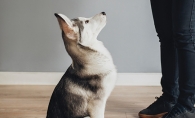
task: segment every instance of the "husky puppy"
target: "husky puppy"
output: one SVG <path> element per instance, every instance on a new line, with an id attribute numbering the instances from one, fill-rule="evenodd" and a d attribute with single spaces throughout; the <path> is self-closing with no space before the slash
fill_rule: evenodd
<path id="1" fill-rule="evenodd" d="M 66 50 L 72 59 L 72 63 L 67 70 L 55 88 L 51 97 L 47 113 L 47 118 L 81 118 L 85 117 L 98 118 L 104 118 L 104 113 L 107 100 L 109 96 L 115 85 L 117 73 L 116 69 L 111 56 L 107 49 L 104 46 L 102 42 L 97 40 L 97 36 L 106 24 L 106 12 L 102 12 L 90 18 L 86 18 L 80 17 L 71 20 L 63 14 L 59 14 L 55 13 L 55 17 L 56 16 L 59 23 L 60 28 L 62 31 L 62 36 Z"/>

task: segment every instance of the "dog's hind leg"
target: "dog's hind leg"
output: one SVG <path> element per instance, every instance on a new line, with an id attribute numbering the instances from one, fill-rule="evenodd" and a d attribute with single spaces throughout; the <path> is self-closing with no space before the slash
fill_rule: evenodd
<path id="1" fill-rule="evenodd" d="M 83 117 L 86 118 L 90 118 L 88 115 L 87 117 Z"/>
<path id="2" fill-rule="evenodd" d="M 90 118 L 104 118 L 104 114 L 105 110 L 106 101 L 99 100 L 95 100 L 90 103 L 89 104 L 89 110 Z"/>

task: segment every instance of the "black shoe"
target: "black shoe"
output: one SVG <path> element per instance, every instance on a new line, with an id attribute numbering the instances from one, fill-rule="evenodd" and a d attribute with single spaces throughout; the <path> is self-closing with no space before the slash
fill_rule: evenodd
<path id="1" fill-rule="evenodd" d="M 178 102 L 169 113 L 162 117 L 165 118 L 195 118 L 195 108 L 194 108 L 190 111 L 188 110 L 180 104 Z"/>
<path id="2" fill-rule="evenodd" d="M 168 113 L 172 108 L 175 104 L 167 101 L 168 100 L 166 100 L 161 96 L 162 97 L 157 98 L 159 97 L 156 97 L 157 100 L 145 109 L 144 109 L 141 111 L 140 111 L 138 115 L 139 115 L 139 118 L 162 118 L 162 116 Z"/>

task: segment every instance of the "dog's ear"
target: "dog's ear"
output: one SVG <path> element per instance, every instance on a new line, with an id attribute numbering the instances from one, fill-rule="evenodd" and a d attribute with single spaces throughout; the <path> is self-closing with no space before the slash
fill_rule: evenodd
<path id="1" fill-rule="evenodd" d="M 55 15 L 59 23 L 59 25 L 62 31 L 63 31 L 67 38 L 68 37 L 70 39 L 76 39 L 76 36 L 73 29 L 72 23 L 69 18 L 62 14 L 55 13 L 54 15 Z"/>

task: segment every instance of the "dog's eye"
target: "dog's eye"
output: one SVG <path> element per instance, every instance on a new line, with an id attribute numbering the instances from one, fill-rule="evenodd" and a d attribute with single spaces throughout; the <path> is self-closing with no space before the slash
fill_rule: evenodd
<path id="1" fill-rule="evenodd" d="M 75 25 L 77 24 L 73 24 L 73 27 L 77 26 Z"/>
<path id="2" fill-rule="evenodd" d="M 86 24 L 89 23 L 89 20 L 86 20 L 85 22 Z"/>

